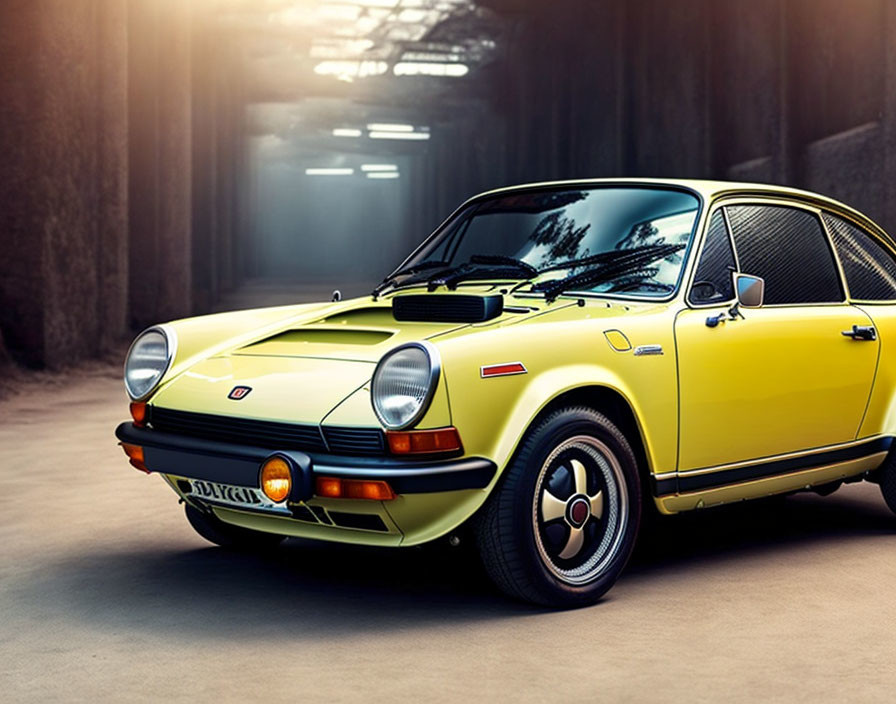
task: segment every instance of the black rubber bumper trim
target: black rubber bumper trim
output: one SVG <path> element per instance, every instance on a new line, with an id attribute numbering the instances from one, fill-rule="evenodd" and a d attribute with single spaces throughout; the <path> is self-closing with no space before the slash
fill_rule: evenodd
<path id="1" fill-rule="evenodd" d="M 720 488 L 736 484 L 778 476 L 863 458 L 882 452 L 888 451 L 893 443 L 893 437 L 882 437 L 848 447 L 779 460 L 774 460 L 738 467 L 697 474 L 681 473 L 675 478 L 654 480 L 655 495 L 660 498 L 678 493 L 683 493 Z"/>
<path id="2" fill-rule="evenodd" d="M 115 436 L 122 442 L 143 447 L 145 464 L 149 470 L 184 477 L 240 486 L 258 487 L 259 463 L 276 451 L 244 445 L 213 441 L 136 427 L 133 423 L 125 422 L 116 427 Z M 409 461 L 378 457 L 351 457 L 305 453 L 310 458 L 312 471 L 316 475 L 387 481 L 397 494 L 423 493 L 485 488 L 491 482 L 497 470 L 495 463 L 483 458 L 467 458 L 436 462 Z M 300 454 L 293 450 L 289 454 Z"/>

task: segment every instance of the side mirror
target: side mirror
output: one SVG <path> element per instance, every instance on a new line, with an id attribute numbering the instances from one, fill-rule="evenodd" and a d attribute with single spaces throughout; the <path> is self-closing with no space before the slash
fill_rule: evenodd
<path id="1" fill-rule="evenodd" d="M 738 302 L 741 307 L 748 308 L 758 308 L 762 306 L 764 301 L 764 291 L 765 283 L 763 278 L 739 273 L 734 273 L 734 284 Z"/>

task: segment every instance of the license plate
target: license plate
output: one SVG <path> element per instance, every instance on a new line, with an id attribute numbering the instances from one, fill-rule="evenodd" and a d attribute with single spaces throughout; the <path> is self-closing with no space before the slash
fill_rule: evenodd
<path id="1" fill-rule="evenodd" d="M 190 480 L 191 490 L 187 495 L 209 503 L 237 508 L 271 511 L 289 513 L 285 506 L 276 504 L 271 501 L 258 489 L 224 484 L 202 480 Z"/>

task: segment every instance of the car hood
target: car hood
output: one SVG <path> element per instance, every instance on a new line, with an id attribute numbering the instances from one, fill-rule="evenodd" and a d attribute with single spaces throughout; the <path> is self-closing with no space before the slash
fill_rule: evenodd
<path id="1" fill-rule="evenodd" d="M 371 378 L 375 364 L 370 362 L 300 357 L 266 357 L 255 355 L 224 355 L 201 361 L 159 390 L 150 403 L 155 406 L 199 413 L 291 422 L 318 423 L 337 405 Z M 250 391 L 237 400 L 230 398 L 232 390 L 238 386 L 248 387 Z"/>
<path id="2" fill-rule="evenodd" d="M 206 358 L 197 357 L 164 382 L 149 403 L 156 406 L 194 412 L 290 422 L 319 423 L 337 406 L 371 379 L 376 364 L 386 352 L 406 342 L 463 336 L 465 332 L 484 332 L 489 328 L 582 316 L 583 310 L 572 301 L 546 305 L 543 300 L 530 300 L 507 306 L 500 316 L 483 323 L 431 322 L 399 322 L 394 319 L 390 299 L 374 302 L 367 298 L 338 303 L 264 327 L 254 335 L 243 335 L 224 348 L 219 343 Z M 609 316 L 620 313 L 601 304 L 591 308 L 590 315 Z M 235 386 L 247 386 L 252 390 L 237 400 L 228 398 Z"/>
<path id="3" fill-rule="evenodd" d="M 412 340 L 429 339 L 465 326 L 457 323 L 397 323 L 387 302 L 372 303 L 367 299 L 359 302 L 344 302 L 298 316 L 288 317 L 277 324 L 264 326 L 254 335 L 242 335 L 223 350 L 220 344 L 213 348 L 210 356 L 196 358 L 163 383 L 149 403 L 155 406 L 199 413 L 303 423 L 319 423 L 334 408 L 371 379 L 376 363 L 389 349 Z M 229 397 L 235 386 L 245 386 L 252 390 L 237 400 Z"/>
<path id="4" fill-rule="evenodd" d="M 397 321 L 393 315 L 391 297 L 374 302 L 367 298 L 343 303 L 320 312 L 316 316 L 287 321 L 248 340 L 242 340 L 228 351 L 230 357 L 307 358 L 376 363 L 388 351 L 407 342 L 426 340 L 436 341 L 440 336 L 515 324 L 545 315 L 549 317 L 566 308 L 575 306 L 575 302 L 559 302 L 549 305 L 539 299 L 526 301 L 525 304 L 511 305 L 508 301 L 503 314 L 482 323 Z"/>

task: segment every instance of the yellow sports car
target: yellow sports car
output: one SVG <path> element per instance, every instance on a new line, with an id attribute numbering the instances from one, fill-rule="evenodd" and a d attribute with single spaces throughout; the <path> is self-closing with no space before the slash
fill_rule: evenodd
<path id="1" fill-rule="evenodd" d="M 889 506 L 896 511 L 896 462 L 889 450 L 896 428 L 896 326 L 896 244 L 871 220 L 843 204 L 812 193 L 765 185 L 694 181 L 596 180 L 529 185 L 489 192 L 466 202 L 366 298 L 196 317 L 153 327 L 138 335 L 126 359 L 125 380 L 133 420 L 115 431 L 133 466 L 160 475 L 185 503 L 188 520 L 203 537 L 225 547 L 265 547 L 291 536 L 383 546 L 410 546 L 471 531 L 489 575 L 510 595 L 546 605 L 573 606 L 595 602 L 616 581 L 630 555 L 646 506 L 670 513 L 805 489 L 826 493 L 849 481 L 876 480 Z"/>

